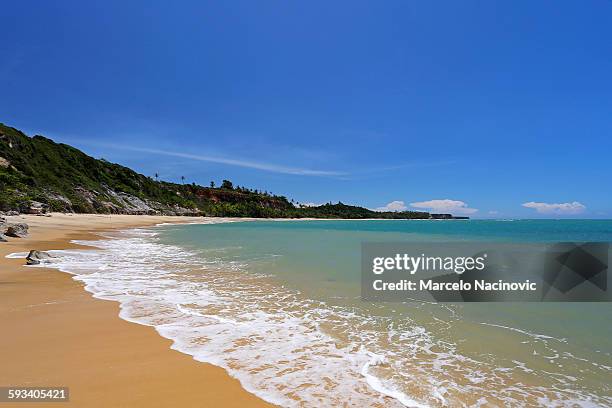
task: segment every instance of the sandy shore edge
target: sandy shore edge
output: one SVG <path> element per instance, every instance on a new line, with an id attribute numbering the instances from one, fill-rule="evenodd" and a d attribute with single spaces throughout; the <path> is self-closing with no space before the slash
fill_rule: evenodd
<path id="1" fill-rule="evenodd" d="M 24 259 L 6 259 L 7 254 L 35 249 L 41 250 L 83 248 L 69 241 L 98 239 L 97 232 L 147 226 L 163 223 L 190 223 L 207 221 L 203 218 L 187 217 L 109 215 L 78 215 L 54 214 L 50 217 L 22 216 L 8 217 L 11 222 L 27 222 L 30 226 L 30 236 L 21 239 L 9 238 L 9 242 L 0 243 L 0 321 L 3 325 L 0 340 L 0 386 L 66 386 L 70 388 L 70 403 L 19 403 L 19 407 L 66 406 L 91 407 L 202 407 L 207 406 L 230 407 L 255 407 L 272 406 L 245 390 L 221 368 L 196 361 L 189 356 L 170 349 L 171 341 L 160 336 L 153 328 L 127 322 L 118 318 L 119 306 L 116 302 L 95 299 L 70 275 L 53 269 L 39 268 L 24 268 Z"/>

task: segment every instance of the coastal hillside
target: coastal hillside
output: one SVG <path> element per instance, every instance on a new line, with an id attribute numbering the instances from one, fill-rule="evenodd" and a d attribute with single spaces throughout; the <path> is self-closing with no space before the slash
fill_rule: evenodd
<path id="1" fill-rule="evenodd" d="M 340 203 L 309 207 L 295 205 L 285 197 L 236 186 L 226 179 L 218 188 L 212 183 L 207 187 L 194 184 L 180 184 L 156 180 L 152 177 L 140 174 L 126 167 L 100 159 L 96 159 L 69 145 L 58 143 L 39 135 L 29 137 L 16 129 L 0 123 L 0 211 L 14 211 L 35 213 L 49 211 L 87 213 L 229 216 L 233 217 L 350 218 L 430 218 L 427 212 L 377 212 L 364 208 Z"/>

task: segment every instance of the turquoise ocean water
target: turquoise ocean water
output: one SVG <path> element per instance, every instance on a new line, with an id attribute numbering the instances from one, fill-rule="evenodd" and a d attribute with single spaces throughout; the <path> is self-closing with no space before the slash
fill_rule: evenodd
<path id="1" fill-rule="evenodd" d="M 248 390 L 274 403 L 290 406 L 612 406 L 612 303 L 504 303 L 438 304 L 416 302 L 394 303 L 370 303 L 360 300 L 360 250 L 362 242 L 405 242 L 465 241 L 536 242 L 593 241 L 612 242 L 612 221 L 586 220 L 380 221 L 258 221 L 195 225 L 171 225 L 128 231 L 94 243 L 101 251 L 63 251 L 57 268 L 73 273 L 98 297 L 120 301 L 124 319 L 156 327 L 160 334 L 175 341 L 173 347 L 198 359 L 222 366 Z"/>
<path id="2" fill-rule="evenodd" d="M 481 359 L 493 362 L 492 370 L 502 367 L 517 373 L 500 382 L 499 387 L 508 386 L 504 381 L 523 381 L 526 386 L 541 386 L 555 391 L 548 395 L 544 392 L 532 401 L 565 400 L 574 403 L 593 401 L 594 405 L 610 403 L 612 335 L 612 304 L 573 304 L 557 303 L 527 304 L 506 303 L 490 304 L 416 305 L 412 304 L 372 305 L 360 301 L 360 242 L 407 241 L 464 241 L 469 240 L 515 242 L 612 241 L 612 221 L 586 220 L 402 221 L 336 221 L 254 222 L 168 227 L 161 236 L 162 242 L 177 244 L 198 253 L 203 257 L 214 257 L 218 262 L 244 265 L 244 273 L 266 275 L 276 284 L 299 292 L 303 297 L 324 303 L 331 308 L 351 307 L 365 314 L 390 320 L 379 334 L 397 336 L 389 350 L 401 355 L 401 342 L 411 342 L 410 335 L 403 340 L 398 328 L 408 320 L 425 329 L 438 340 L 454 344 L 455 351 L 477 361 Z M 404 392 L 418 401 L 441 402 L 430 397 L 436 393 L 425 390 L 410 392 L 409 383 Z M 329 333 L 344 341 L 350 336 L 342 330 L 330 326 Z M 388 363 L 379 367 L 382 378 L 394 378 Z M 385 356 L 385 349 L 382 344 L 373 353 Z M 442 328 L 441 322 L 434 319 L 440 319 L 451 326 Z M 486 387 L 498 385 L 484 381 Z M 425 357 L 425 365 L 434 364 Z M 448 386 L 447 395 L 455 395 Z M 403 387 L 390 386 L 394 391 Z M 462 395 L 459 391 L 456 396 L 459 401 Z M 516 401 L 522 400 L 517 391 Z"/>

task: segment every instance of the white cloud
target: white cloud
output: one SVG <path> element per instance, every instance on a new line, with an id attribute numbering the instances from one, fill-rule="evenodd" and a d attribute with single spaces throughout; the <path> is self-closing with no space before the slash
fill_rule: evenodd
<path id="1" fill-rule="evenodd" d="M 499 214 L 499 211 L 495 210 L 492 210 L 488 211 L 488 214 L 491 215 L 495 215 Z"/>
<path id="2" fill-rule="evenodd" d="M 95 144 L 95 145 L 119 149 L 121 150 L 160 155 L 221 164 L 233 166 L 249 168 L 277 173 L 306 176 L 319 176 L 324 177 L 345 176 L 349 173 L 339 171 L 321 170 L 315 169 L 292 167 L 263 162 L 256 162 L 237 158 L 233 158 L 209 155 L 178 152 L 149 148 L 126 146 L 111 144 Z"/>
<path id="3" fill-rule="evenodd" d="M 468 207 L 468 204 L 462 201 L 446 199 L 436 199 L 427 201 L 419 202 L 415 202 L 410 204 L 413 208 L 425 209 L 429 210 L 435 213 L 450 213 L 455 215 L 464 214 L 462 215 L 472 214 L 478 211 L 478 209 Z"/>
<path id="4" fill-rule="evenodd" d="M 452 165 L 455 160 L 429 161 L 416 161 L 390 166 L 370 168 L 361 168 L 357 171 L 347 170 L 338 170 L 316 169 L 301 167 L 295 167 L 267 162 L 253 161 L 224 154 L 201 154 L 193 152 L 187 152 L 173 151 L 144 147 L 123 145 L 115 143 L 100 143 L 74 138 L 62 138 L 62 141 L 76 145 L 99 147 L 174 157 L 233 166 L 248 168 L 277 173 L 304 176 L 328 177 L 343 180 L 357 179 L 362 176 L 411 168 L 421 168 Z M 279 157 L 289 157 L 293 153 L 308 159 L 328 160 L 336 157 L 335 153 L 331 153 L 320 151 L 313 151 L 295 148 L 285 149 L 280 148 Z M 31 131 L 30 134 L 51 134 L 57 132 L 47 131 Z"/>
<path id="5" fill-rule="evenodd" d="M 535 209 L 538 213 L 542 214 L 553 215 L 565 215 L 580 214 L 586 210 L 586 206 L 580 203 L 581 202 L 573 201 L 575 202 L 559 203 L 530 202 L 523 203 L 522 206 L 528 208 Z"/>
<path id="6" fill-rule="evenodd" d="M 390 211 L 395 212 L 400 211 L 404 211 L 408 208 L 407 207 L 404 202 L 405 201 L 401 201 L 397 200 L 399 201 L 394 201 L 390 202 L 384 206 L 376 208 L 375 211 L 381 211 L 379 212 Z"/>

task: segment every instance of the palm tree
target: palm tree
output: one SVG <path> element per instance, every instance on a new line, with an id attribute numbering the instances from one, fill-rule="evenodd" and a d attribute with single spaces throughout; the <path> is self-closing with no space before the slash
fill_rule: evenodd
<path id="1" fill-rule="evenodd" d="M 186 177 L 182 176 L 181 177 L 182 184 L 184 184 L 185 178 Z"/>
<path id="2" fill-rule="evenodd" d="M 158 181 L 158 179 L 159 175 L 156 171 L 155 176 L 156 181 Z"/>

